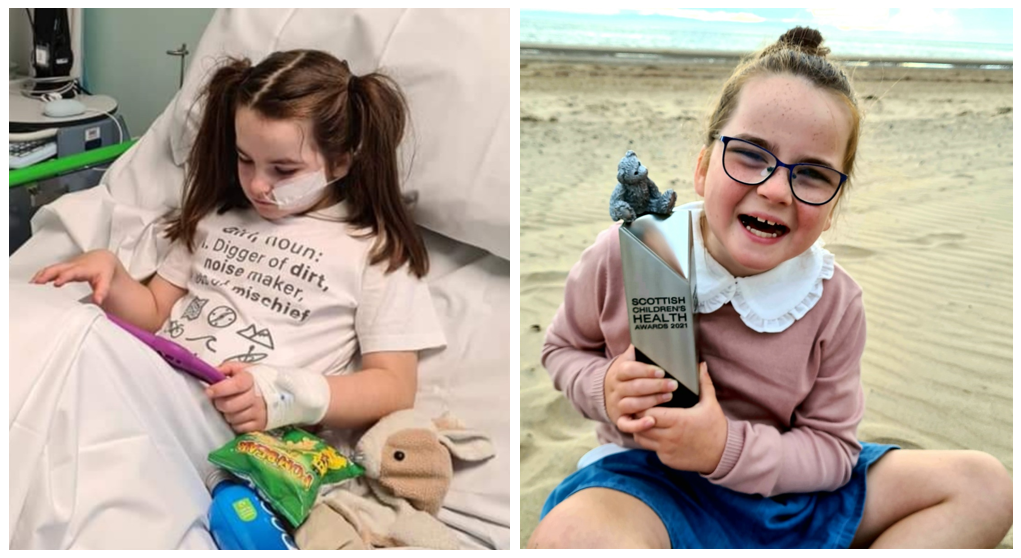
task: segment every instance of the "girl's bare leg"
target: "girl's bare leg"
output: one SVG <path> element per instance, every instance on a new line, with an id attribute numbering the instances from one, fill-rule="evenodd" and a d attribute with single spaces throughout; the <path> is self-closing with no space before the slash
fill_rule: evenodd
<path id="1" fill-rule="evenodd" d="M 867 479 L 868 488 L 863 518 L 851 547 L 949 548 L 991 548 L 1000 543 L 1012 524 L 1012 478 L 1003 465 L 991 455 L 975 451 L 892 450 L 869 468 Z"/>
<path id="2" fill-rule="evenodd" d="M 615 490 L 602 488 L 589 488 L 577 492 L 559 504 L 542 520 L 533 533 L 528 543 L 528 548 L 670 548 L 669 534 L 656 513 L 639 499 Z"/>

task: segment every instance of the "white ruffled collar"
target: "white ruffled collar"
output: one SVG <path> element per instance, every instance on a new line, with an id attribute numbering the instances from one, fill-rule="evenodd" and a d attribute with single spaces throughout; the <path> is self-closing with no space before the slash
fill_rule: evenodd
<path id="1" fill-rule="evenodd" d="M 704 314 L 713 312 L 730 302 L 748 328 L 761 333 L 775 333 L 784 331 L 814 307 L 823 294 L 823 280 L 832 278 L 834 270 L 834 255 L 823 248 L 821 237 L 806 252 L 781 264 L 772 270 L 749 277 L 734 277 L 706 251 L 699 224 L 703 209 L 703 201 L 683 205 L 679 209 L 689 210 L 692 215 L 695 248 L 697 312 Z"/>

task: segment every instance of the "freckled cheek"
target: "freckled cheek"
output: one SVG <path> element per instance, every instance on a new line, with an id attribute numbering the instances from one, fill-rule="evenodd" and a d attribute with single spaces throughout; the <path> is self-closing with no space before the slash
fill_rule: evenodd
<path id="1" fill-rule="evenodd" d="M 824 206 L 817 208 L 807 206 L 800 204 L 797 214 L 797 222 L 796 224 L 799 228 L 821 234 L 823 226 L 826 220 L 828 213 Z"/>
<path id="2" fill-rule="evenodd" d="M 718 190 L 718 204 L 723 209 L 729 213 L 733 213 L 752 188 L 735 181 L 728 176 L 723 175 L 720 186 Z"/>

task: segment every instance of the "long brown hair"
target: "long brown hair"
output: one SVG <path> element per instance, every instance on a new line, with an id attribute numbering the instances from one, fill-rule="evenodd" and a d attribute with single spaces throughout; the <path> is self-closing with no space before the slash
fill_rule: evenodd
<path id="1" fill-rule="evenodd" d="M 400 194 L 397 148 L 404 134 L 408 110 L 405 98 L 394 80 L 378 72 L 356 77 L 345 62 L 317 50 L 295 50 L 273 53 L 253 67 L 248 59 L 228 58 L 212 76 L 199 98 L 206 100 L 197 136 L 189 155 L 184 197 L 181 210 L 171 217 L 167 237 L 184 242 L 192 251 L 197 223 L 209 213 L 252 206 L 237 181 L 235 113 L 241 107 L 253 110 L 264 118 L 276 120 L 309 119 L 315 140 L 329 168 L 351 155 L 349 174 L 332 185 L 332 197 L 348 203 L 347 223 L 375 237 L 369 263 L 388 262 L 387 273 L 408 263 L 412 272 L 420 278 L 428 272 L 428 257 L 421 237 Z"/>
<path id="2" fill-rule="evenodd" d="M 735 70 L 724 86 L 719 99 L 708 118 L 704 136 L 705 146 L 712 147 L 722 128 L 729 120 L 735 110 L 740 91 L 751 78 L 769 74 L 792 75 L 806 78 L 818 88 L 836 95 L 848 106 L 851 117 L 851 132 L 846 145 L 843 172 L 850 176 L 853 170 L 861 125 L 861 115 L 853 88 L 847 76 L 840 68 L 827 58 L 830 50 L 822 45 L 823 37 L 817 30 L 796 26 L 782 35 L 776 42 L 742 62 Z M 703 157 L 703 166 L 709 165 L 709 157 Z M 851 184 L 849 179 L 845 189 Z"/>

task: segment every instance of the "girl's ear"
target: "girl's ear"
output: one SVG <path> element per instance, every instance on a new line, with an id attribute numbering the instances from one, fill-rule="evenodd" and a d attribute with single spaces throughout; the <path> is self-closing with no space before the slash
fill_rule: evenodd
<path id="1" fill-rule="evenodd" d="M 831 228 L 833 216 L 835 212 L 836 200 L 832 200 L 829 205 L 832 205 L 827 216 L 823 231 L 827 231 Z"/>
<path id="2" fill-rule="evenodd" d="M 349 173 L 352 162 L 352 155 L 349 153 L 345 153 L 333 167 L 331 170 L 332 179 L 339 179 L 344 177 Z"/>
<path id="3" fill-rule="evenodd" d="M 836 211 L 837 205 L 843 194 L 843 190 L 837 193 L 836 199 L 831 200 L 826 206 L 829 210 L 823 230 L 824 232 L 829 230 L 831 227 L 833 218 Z"/>
<path id="4" fill-rule="evenodd" d="M 695 191 L 699 196 L 704 197 L 706 173 L 707 173 L 707 165 L 703 165 L 704 157 L 708 157 L 712 153 L 704 145 L 699 154 L 695 165 L 693 182 Z"/>

